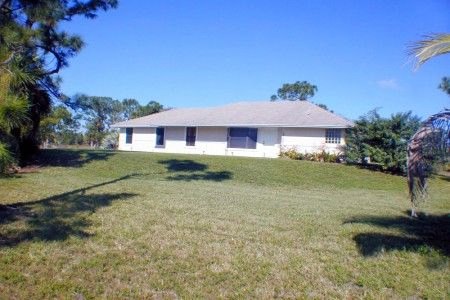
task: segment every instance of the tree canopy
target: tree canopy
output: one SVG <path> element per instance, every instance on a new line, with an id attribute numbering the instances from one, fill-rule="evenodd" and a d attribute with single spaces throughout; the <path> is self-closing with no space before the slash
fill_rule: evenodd
<path id="1" fill-rule="evenodd" d="M 318 90 L 317 86 L 310 83 L 306 81 L 297 81 L 291 84 L 287 83 L 283 84 L 281 88 L 279 88 L 276 95 L 271 95 L 271 101 L 274 101 L 278 99 L 294 101 L 301 100 L 301 101 L 308 100 L 308 98 L 313 97 Z"/>
<path id="2" fill-rule="evenodd" d="M 438 88 L 440 89 L 449 96 L 450 96 L 450 78 L 448 77 L 443 77 L 440 84 L 439 84 Z"/>
<path id="3" fill-rule="evenodd" d="M 85 133 L 84 131 L 85 142 L 89 144 L 93 147 L 98 147 L 102 145 L 106 136 L 109 136 L 109 140 L 117 136 L 111 133 L 110 127 L 114 123 L 159 112 L 164 109 L 163 105 L 155 101 L 149 101 L 146 105 L 142 105 L 135 99 L 126 98 L 121 101 L 110 97 L 91 96 L 79 94 L 65 100 L 65 104 L 77 112 L 77 116 L 73 116 L 73 118 L 80 118 L 84 125 Z M 113 144 L 112 141 L 107 144 Z"/>
<path id="4" fill-rule="evenodd" d="M 42 119 L 40 125 L 40 138 L 44 146 L 47 147 L 51 143 L 59 145 L 60 144 L 79 144 L 83 142 L 83 135 L 78 131 L 80 127 L 79 115 L 74 116 L 70 110 L 64 105 L 53 106 L 49 115 Z"/>
<path id="5" fill-rule="evenodd" d="M 38 1 L 22 0 L 2 0 L 0 4 L 0 41 L 2 57 L 0 64 L 4 67 L 15 69 L 19 68 L 32 79 L 39 87 L 55 96 L 59 96 L 58 83 L 58 78 L 53 76 L 63 68 L 68 66 L 68 60 L 79 52 L 84 45 L 82 37 L 72 34 L 60 29 L 60 23 L 70 21 L 76 16 L 83 16 L 87 18 L 95 18 L 99 10 L 106 10 L 117 7 L 117 0 L 90 0 L 86 1 L 74 0 L 42 0 Z"/>
<path id="6" fill-rule="evenodd" d="M 61 69 L 68 66 L 69 59 L 78 53 L 84 47 L 81 37 L 69 33 L 61 29 L 61 23 L 70 21 L 77 16 L 83 16 L 87 18 L 96 18 L 98 11 L 104 11 L 117 6 L 117 0 L 42 0 L 38 1 L 26 0 L 0 0 L 0 144 L 2 149 L 1 154 L 14 158 L 24 158 L 37 150 L 39 143 L 39 125 L 42 118 L 50 113 L 53 99 L 57 99 L 62 97 L 59 87 L 60 79 L 57 75 Z"/>

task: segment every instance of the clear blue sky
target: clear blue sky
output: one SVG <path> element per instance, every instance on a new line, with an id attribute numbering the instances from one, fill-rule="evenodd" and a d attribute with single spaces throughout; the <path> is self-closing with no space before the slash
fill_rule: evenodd
<path id="1" fill-rule="evenodd" d="M 267 100 L 284 83 L 306 80 L 318 86 L 318 92 L 311 101 L 325 104 L 344 116 L 354 119 L 374 108 L 380 107 L 380 113 L 386 116 L 396 112 L 411 110 L 422 118 L 450 106 L 450 98 L 437 88 L 442 76 L 450 76 L 450 54 L 435 58 L 415 72 L 407 56 L 407 44 L 429 33 L 450 32 L 450 0 L 408 1 L 404 0 L 304 1 L 297 0 L 287 1 L 153 1 L 121 0 L 118 9 L 102 13 L 95 21 L 78 18 L 63 27 L 69 31 L 81 35 L 87 44 L 81 53 L 70 61 L 70 66 L 61 73 L 63 79 L 62 90 L 68 95 L 83 93 L 98 96 L 109 96 L 116 99 L 135 98 L 144 104 L 153 99 L 169 107 L 191 107 L 212 106 L 241 101 Z"/>

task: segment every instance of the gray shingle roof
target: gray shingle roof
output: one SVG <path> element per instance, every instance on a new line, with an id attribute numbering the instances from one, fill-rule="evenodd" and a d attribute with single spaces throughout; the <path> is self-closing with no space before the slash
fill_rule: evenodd
<path id="1" fill-rule="evenodd" d="M 113 127 L 147 127 L 170 126 L 224 126 L 228 127 L 235 126 L 264 127 L 311 127 L 334 128 L 345 128 L 354 126 L 352 122 L 338 115 L 325 110 L 310 102 L 306 101 L 265 101 L 263 102 L 245 102 L 235 103 L 217 107 L 203 108 L 187 108 L 173 109 L 150 115 L 114 124 Z"/>

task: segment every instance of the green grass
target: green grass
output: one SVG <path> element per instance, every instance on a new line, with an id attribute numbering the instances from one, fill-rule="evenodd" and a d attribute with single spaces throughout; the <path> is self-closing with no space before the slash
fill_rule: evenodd
<path id="1" fill-rule="evenodd" d="M 423 205 L 421 217 L 413 220 L 407 216 L 409 207 L 405 178 L 342 165 L 289 160 L 90 151 L 47 150 L 37 162 L 41 167 L 11 178 L 0 179 L 0 298 L 71 298 L 81 295 L 85 298 L 274 298 L 404 298 L 408 297 L 445 298 L 450 296 L 450 216 L 450 185 L 447 177 L 438 177 L 431 181 L 431 198 Z"/>

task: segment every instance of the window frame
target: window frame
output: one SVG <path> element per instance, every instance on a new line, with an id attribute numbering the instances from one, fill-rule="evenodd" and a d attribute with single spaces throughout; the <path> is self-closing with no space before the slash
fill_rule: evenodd
<path id="1" fill-rule="evenodd" d="M 341 144 L 342 134 L 342 129 L 340 128 L 327 128 L 325 131 L 325 143 L 330 144 Z"/>
<path id="2" fill-rule="evenodd" d="M 132 144 L 133 140 L 133 127 L 129 127 L 125 128 L 125 144 Z"/>
<path id="3" fill-rule="evenodd" d="M 164 148 L 165 146 L 165 140 L 166 136 L 165 131 L 166 133 L 166 128 L 164 127 L 156 127 L 155 132 L 155 147 L 160 148 Z M 158 144 L 158 130 L 162 130 L 163 131 L 162 136 L 162 144 Z"/>
<path id="4" fill-rule="evenodd" d="M 185 127 L 185 146 L 188 147 L 195 147 L 196 145 L 197 135 L 198 131 L 198 127 L 192 126 L 189 126 Z M 193 141 L 188 141 L 188 133 L 189 129 L 194 129 L 195 133 L 194 131 Z M 193 144 L 188 144 L 191 143 Z"/>
<path id="5" fill-rule="evenodd" d="M 229 127 L 227 131 L 227 148 L 230 149 L 240 149 L 251 150 L 255 150 L 257 149 L 258 137 L 258 128 L 248 127 Z M 231 147 L 231 139 L 233 138 L 230 134 L 233 129 L 248 129 L 247 134 L 245 137 L 245 147 Z M 250 136 L 250 131 L 255 131 L 255 135 L 254 146 L 253 148 L 253 141 Z M 249 140 L 252 141 L 251 147 L 249 147 Z"/>

